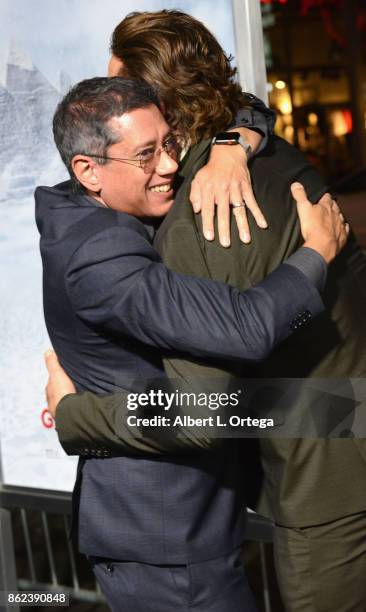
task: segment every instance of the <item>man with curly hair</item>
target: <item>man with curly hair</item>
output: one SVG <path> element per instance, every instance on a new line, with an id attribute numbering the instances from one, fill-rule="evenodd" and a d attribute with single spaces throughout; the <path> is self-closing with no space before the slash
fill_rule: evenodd
<path id="1" fill-rule="evenodd" d="M 305 246 L 259 284 L 242 293 L 224 283 L 177 274 L 165 267 L 151 241 L 157 224 L 173 205 L 173 181 L 177 166 L 177 144 L 159 108 L 157 95 L 145 84 L 118 77 L 112 79 L 99 77 L 76 84 L 60 103 L 54 117 L 54 139 L 73 182 L 36 190 L 36 213 L 44 271 L 44 313 L 49 334 L 65 368 L 81 390 L 101 391 L 122 390 L 135 394 L 150 392 L 150 381 L 164 377 L 160 351 L 187 352 L 196 356 L 254 361 L 268 354 L 274 344 L 294 332 L 298 319 L 309 321 L 323 306 L 317 288 L 321 286 L 327 266 L 346 241 L 347 229 L 336 205 L 328 195 L 323 203 L 312 207 L 299 188 L 299 209 L 304 229 Z M 74 500 L 79 497 L 79 546 L 90 558 L 97 577 L 113 610 L 184 611 L 194 605 L 205 611 L 255 611 L 255 605 L 240 562 L 240 544 L 244 536 L 245 514 L 241 473 L 241 446 L 231 443 L 210 452 L 154 459 L 124 455 L 113 458 L 107 448 L 79 448 L 82 459 Z"/>
<path id="2" fill-rule="evenodd" d="M 183 144 L 191 149 L 183 163 L 183 174 L 188 180 L 181 189 L 174 207 L 156 234 L 155 243 L 169 267 L 179 272 L 222 280 L 243 289 L 260 280 L 297 248 L 301 239 L 288 187 L 293 180 L 302 180 L 314 202 L 327 190 L 322 180 L 297 151 L 279 139 L 272 139 L 268 148 L 250 162 L 254 191 L 270 223 L 270 232 L 262 233 L 252 226 L 253 243 L 245 249 L 239 239 L 244 232 L 243 207 L 234 208 L 234 214 L 239 221 L 239 233 L 232 226 L 232 249 L 222 250 L 217 239 L 206 243 L 203 236 L 213 236 L 212 215 L 194 216 L 188 204 L 189 182 L 193 181 L 192 199 L 207 198 L 212 210 L 216 203 L 212 191 L 205 184 L 205 170 L 197 172 L 211 152 L 211 160 L 221 147 L 211 145 L 211 138 L 231 119 L 242 94 L 232 81 L 233 72 L 221 48 L 204 26 L 189 16 L 175 11 L 163 11 L 156 13 L 135 13 L 123 20 L 113 33 L 110 73 L 144 79 L 156 86 L 170 121 L 180 135 Z M 267 482 L 271 500 L 272 514 L 277 523 L 276 542 L 278 570 L 283 597 L 289 610 L 298 610 L 316 598 L 320 609 L 327 610 L 345 599 L 351 605 L 350 592 L 356 608 L 363 601 L 365 583 L 355 577 L 363 574 L 366 553 L 359 542 L 366 506 L 364 480 L 365 468 L 361 443 L 351 440 L 285 441 L 279 442 L 268 440 L 263 443 Z M 280 348 L 270 360 L 250 374 L 258 376 L 356 376 L 364 373 L 364 319 L 362 311 L 365 259 L 352 237 L 346 250 L 332 270 L 326 290 L 328 313 L 317 323 Z M 69 443 L 73 436 L 81 443 L 86 428 L 90 440 L 100 435 L 108 445 L 108 437 L 119 443 L 112 425 L 108 431 L 102 420 L 115 417 L 113 398 L 65 397 L 59 419 L 60 433 Z M 168 375 L 182 378 L 248 376 L 249 369 L 216 360 L 198 364 L 177 356 L 164 360 Z M 230 194 L 222 194 L 219 204 L 220 213 L 226 208 L 226 234 L 229 223 L 229 201 L 236 203 L 243 196 L 240 181 L 233 180 Z M 233 168 L 244 169 L 246 157 L 244 150 L 237 146 L 227 148 Z M 308 567 L 313 580 L 298 581 L 304 567 Z M 337 541 L 337 548 L 325 544 L 333 532 Z M 308 540 L 317 552 L 310 561 L 307 544 Z M 351 471 L 358 483 L 357 487 L 346 477 Z M 354 587 L 347 589 L 343 587 L 350 576 Z M 287 561 L 288 554 L 298 561 L 290 566 Z M 347 549 L 354 550 L 352 559 Z M 335 555 L 340 563 L 333 564 Z"/>

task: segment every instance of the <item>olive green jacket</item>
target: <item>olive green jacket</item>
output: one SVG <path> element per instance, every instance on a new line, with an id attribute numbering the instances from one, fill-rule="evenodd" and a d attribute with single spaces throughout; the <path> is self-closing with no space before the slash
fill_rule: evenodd
<path id="1" fill-rule="evenodd" d="M 303 183 L 311 200 L 316 202 L 326 190 L 324 182 L 299 152 L 284 141 L 274 137 L 265 151 L 252 160 L 250 169 L 255 195 L 269 224 L 269 230 L 260 230 L 250 218 L 252 241 L 250 245 L 240 243 L 234 219 L 231 226 L 232 244 L 229 249 L 222 248 L 217 241 L 208 242 L 202 237 L 201 218 L 194 214 L 188 202 L 190 179 L 205 162 L 209 151 L 209 142 L 203 142 L 192 149 L 186 160 L 181 173 L 188 179 L 179 190 L 174 206 L 161 225 L 156 235 L 155 244 L 166 265 L 176 272 L 223 281 L 243 290 L 259 282 L 299 247 L 301 239 L 296 208 L 290 194 L 290 183 L 296 180 Z M 347 246 L 330 268 L 324 295 L 327 311 L 277 348 L 266 362 L 254 370 L 246 365 L 195 361 L 178 356 L 165 359 L 164 366 L 169 377 L 182 379 L 249 377 L 285 377 L 352 378 L 366 376 L 366 321 L 365 314 L 366 294 L 366 260 L 352 236 Z M 258 510 L 271 515 L 279 524 L 298 527 L 330 521 L 345 515 L 366 510 L 366 453 L 364 441 L 349 439 L 261 439 L 264 484 Z M 98 399 L 88 394 L 65 398 L 58 409 L 57 426 L 61 442 L 70 448 L 74 444 L 80 447 L 80 439 L 99 440 L 102 446 L 116 450 L 126 435 L 121 429 L 121 404 L 110 397 Z M 166 441 L 134 440 L 130 437 L 127 452 L 169 452 Z M 182 452 L 209 446 L 210 440 L 180 441 Z M 243 467 L 243 479 L 252 468 L 249 460 Z M 257 458 L 253 457 L 253 466 L 257 464 Z"/>

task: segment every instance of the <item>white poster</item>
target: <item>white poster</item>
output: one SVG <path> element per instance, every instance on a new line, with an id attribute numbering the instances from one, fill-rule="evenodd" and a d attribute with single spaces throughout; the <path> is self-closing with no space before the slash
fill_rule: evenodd
<path id="1" fill-rule="evenodd" d="M 130 11 L 178 8 L 202 20 L 216 34 L 226 51 L 235 55 L 231 0 L 159 1 L 99 0 L 0 0 L 0 204 L 1 212 L 0 249 L 1 307 L 0 336 L 0 365 L 2 373 L 0 416 L 1 465 L 5 484 L 60 490 L 72 490 L 76 460 L 65 456 L 58 442 L 52 419 L 45 409 L 44 389 L 47 377 L 43 361 L 43 351 L 50 347 L 43 320 L 42 303 L 42 273 L 34 215 L 33 192 L 37 184 L 51 185 L 68 178 L 52 142 L 51 121 L 57 102 L 70 85 L 82 79 L 105 74 L 109 52 L 109 41 L 113 28 Z"/>

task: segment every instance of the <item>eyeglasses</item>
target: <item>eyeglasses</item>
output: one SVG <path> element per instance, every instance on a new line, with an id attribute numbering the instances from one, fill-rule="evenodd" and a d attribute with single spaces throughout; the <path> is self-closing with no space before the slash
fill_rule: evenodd
<path id="1" fill-rule="evenodd" d="M 160 148 L 154 149 L 151 147 L 147 148 L 134 158 L 121 158 L 85 153 L 90 157 L 98 158 L 112 161 L 116 161 L 136 166 L 144 170 L 145 173 L 149 173 L 153 171 L 160 162 L 160 157 L 163 151 L 171 157 L 175 162 L 178 158 L 181 147 L 174 136 L 169 136 Z"/>

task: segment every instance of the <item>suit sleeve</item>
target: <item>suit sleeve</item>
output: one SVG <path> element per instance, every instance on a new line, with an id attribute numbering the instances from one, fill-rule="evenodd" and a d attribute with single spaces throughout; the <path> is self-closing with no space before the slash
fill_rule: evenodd
<path id="1" fill-rule="evenodd" d="M 85 241 L 72 257 L 67 268 L 65 281 L 71 303 L 74 310 L 83 321 L 106 333 L 126 335 L 162 350 L 188 353 L 195 356 L 252 361 L 262 360 L 268 355 L 276 344 L 290 335 L 292 331 L 292 323 L 305 311 L 311 316 L 318 314 L 324 309 L 318 292 L 310 281 L 295 267 L 283 264 L 259 284 L 242 293 L 230 286 L 207 279 L 194 278 L 174 273 L 164 266 L 156 252 L 145 237 L 127 227 L 117 226 L 101 232 Z"/>
<path id="2" fill-rule="evenodd" d="M 144 435 L 136 436 L 136 426 L 129 426 L 126 395 L 122 393 L 103 395 L 97 395 L 90 392 L 66 395 L 57 406 L 56 417 L 56 428 L 60 443 L 67 454 L 91 457 L 103 457 L 123 455 L 136 456 L 182 455 L 210 450 L 220 446 L 221 440 L 212 436 L 210 432 L 205 432 L 203 428 L 199 428 L 189 427 L 181 427 L 179 437 L 165 434 L 158 429 L 149 431 L 149 436 Z"/>

